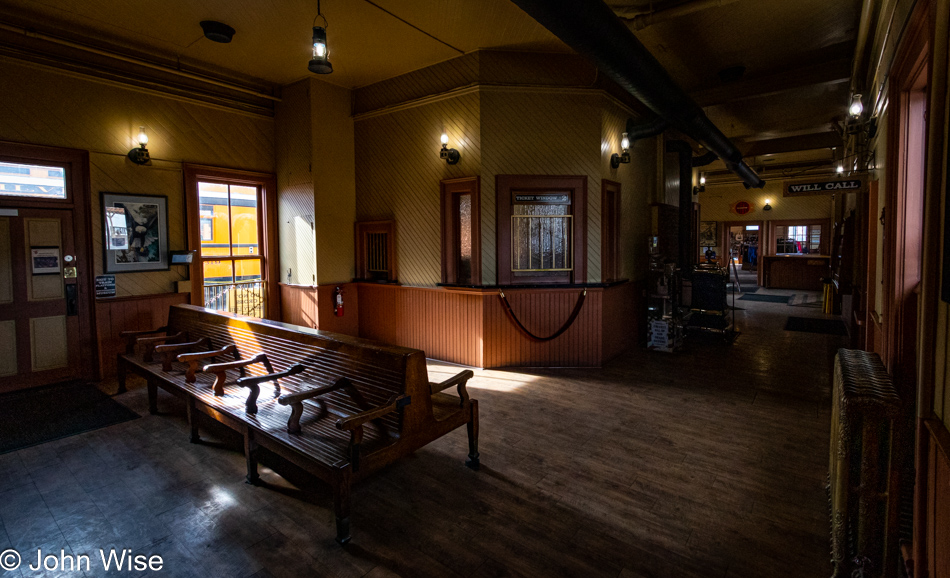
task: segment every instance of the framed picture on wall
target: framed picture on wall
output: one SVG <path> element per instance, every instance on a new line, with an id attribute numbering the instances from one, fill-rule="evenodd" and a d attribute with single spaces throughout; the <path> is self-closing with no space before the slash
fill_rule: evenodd
<path id="1" fill-rule="evenodd" d="M 133 195 L 117 193 L 100 192 L 102 212 L 104 265 L 104 273 L 117 273 L 162 270 L 169 270 L 167 203 L 167 197 L 154 195 Z"/>
<path id="2" fill-rule="evenodd" d="M 713 247 L 718 246 L 718 222 L 714 221 L 700 221 L 699 241 L 699 245 L 703 247 Z"/>

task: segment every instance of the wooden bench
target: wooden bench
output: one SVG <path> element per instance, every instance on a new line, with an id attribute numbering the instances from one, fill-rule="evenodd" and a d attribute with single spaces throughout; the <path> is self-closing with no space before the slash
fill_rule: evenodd
<path id="1" fill-rule="evenodd" d="M 466 382 L 474 375 L 468 370 L 440 383 L 429 383 L 424 352 L 277 322 L 256 319 L 185 305 L 175 305 L 170 308 L 168 325 L 154 330 L 123 333 L 128 347 L 117 359 L 120 388 L 130 370 L 147 380 L 150 412 L 156 412 L 158 386 L 185 401 L 192 442 L 199 442 L 199 415 L 207 416 L 243 434 L 248 483 L 257 483 L 258 448 L 263 447 L 295 464 L 332 486 L 339 543 L 349 542 L 350 484 L 466 424 L 469 441 L 468 467 L 478 469 L 478 404 L 466 392 Z M 458 397 L 442 392 L 452 387 L 456 388 Z"/>

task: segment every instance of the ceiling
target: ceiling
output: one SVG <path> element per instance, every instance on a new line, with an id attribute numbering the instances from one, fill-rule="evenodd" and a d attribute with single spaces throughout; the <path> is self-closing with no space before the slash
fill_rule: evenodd
<path id="1" fill-rule="evenodd" d="M 711 119 L 743 148 L 754 142 L 831 132 L 834 121 L 844 117 L 861 0 L 608 0 L 610 4 L 673 77 L 704 108 Z M 309 76 L 310 27 L 318 8 L 313 0 L 165 0 L 161 2 L 107 0 L 0 0 L 0 19 L 44 33 L 94 45 L 125 49 L 189 68 L 281 86 Z M 481 49 L 505 49 L 568 53 L 569 48 L 508 0 L 321 0 L 321 10 L 328 22 L 328 42 L 334 73 L 320 78 L 351 90 Z M 237 30 L 232 43 L 218 44 L 204 38 L 198 22 L 209 19 L 224 22 Z M 745 67 L 741 78 L 723 81 L 718 73 L 728 67 Z M 641 12 L 653 21 L 642 27 L 643 17 L 629 19 Z"/>

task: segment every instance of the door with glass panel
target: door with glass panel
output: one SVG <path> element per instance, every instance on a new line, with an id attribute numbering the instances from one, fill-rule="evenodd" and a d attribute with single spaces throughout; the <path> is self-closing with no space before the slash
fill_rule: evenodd
<path id="1" fill-rule="evenodd" d="M 261 210 L 261 187 L 200 179 L 197 184 L 200 245 L 198 259 L 201 275 L 203 307 L 262 318 L 266 316 L 265 303 L 264 257 L 262 253 L 263 225 Z"/>
<path id="2" fill-rule="evenodd" d="M 80 222 L 69 205 L 77 200 L 78 192 L 70 190 L 70 175 L 67 167 L 0 160 L 0 392 L 47 384 L 82 377 L 90 362 L 82 356 L 83 335 L 89 333 L 88 287 L 83 287 L 89 273 L 84 250 L 77 243 Z"/>

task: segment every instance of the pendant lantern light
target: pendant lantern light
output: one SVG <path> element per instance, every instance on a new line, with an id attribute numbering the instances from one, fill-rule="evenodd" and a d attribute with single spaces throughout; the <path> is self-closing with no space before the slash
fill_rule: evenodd
<path id="1" fill-rule="evenodd" d="M 312 58 L 309 63 L 308 69 L 312 72 L 319 74 L 329 74 L 333 72 L 332 66 L 328 58 L 328 51 L 326 30 L 328 26 L 327 20 L 322 14 L 320 8 L 320 1 L 318 0 L 318 13 L 314 20 L 312 31 Z M 323 18 L 323 27 L 316 25 L 317 18 Z"/>

